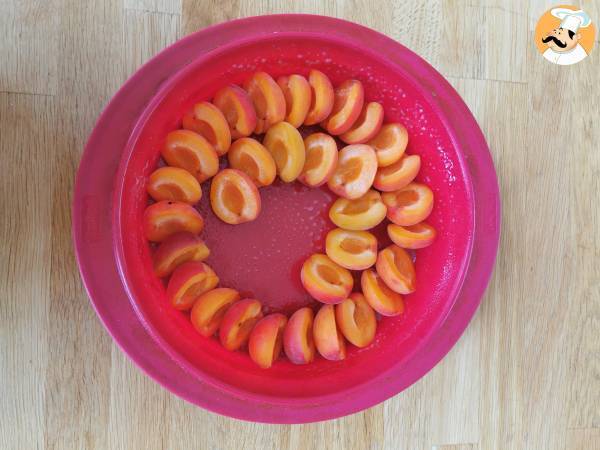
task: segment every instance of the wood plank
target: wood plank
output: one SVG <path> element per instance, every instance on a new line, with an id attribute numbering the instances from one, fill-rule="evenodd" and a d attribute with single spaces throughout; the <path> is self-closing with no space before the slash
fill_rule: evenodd
<path id="1" fill-rule="evenodd" d="M 124 0 L 123 6 L 127 9 L 158 13 L 167 13 L 181 15 L 182 4 L 181 0 Z"/>
<path id="2" fill-rule="evenodd" d="M 0 31 L 2 38 L 0 45 L 0 52 L 2 59 L 0 66 L 0 92 L 7 92 L 52 95 L 56 94 L 57 88 L 58 34 L 57 30 L 60 13 L 58 9 L 58 0 L 30 0 L 26 1 L 0 1 Z"/>
<path id="3" fill-rule="evenodd" d="M 600 450 L 600 428 L 578 428 L 574 429 L 568 429 L 567 434 L 567 441 L 565 449 L 568 450 Z"/>

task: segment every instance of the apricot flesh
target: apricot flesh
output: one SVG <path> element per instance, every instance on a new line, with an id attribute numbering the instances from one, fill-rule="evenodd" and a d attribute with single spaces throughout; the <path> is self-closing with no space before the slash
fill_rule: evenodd
<path id="1" fill-rule="evenodd" d="M 366 300 L 363 294 L 355 292 L 342 302 L 335 306 L 336 322 L 342 333 L 347 340 L 354 345 L 360 348 L 364 348 L 371 344 L 375 337 L 377 325 L 376 317 L 374 311 Z"/>
<path id="2" fill-rule="evenodd" d="M 305 149 L 306 155 L 304 167 L 298 179 L 301 183 L 311 187 L 317 187 L 326 183 L 333 174 L 337 165 L 338 157 L 337 145 L 334 139 L 329 135 L 322 133 L 314 133 L 304 138 Z"/>
<path id="3" fill-rule="evenodd" d="M 200 200 L 202 193 L 199 183 L 196 178 L 186 170 L 175 167 L 161 167 L 153 172 L 149 177 L 147 187 L 148 194 L 156 201 L 166 200 L 183 202 L 190 204 L 195 204 Z"/>
<path id="4" fill-rule="evenodd" d="M 413 261 L 408 253 L 402 248 L 393 244 L 378 253 L 376 265 L 376 270 L 378 274 L 384 281 L 387 286 L 394 291 L 400 294 L 409 294 L 415 291 L 416 277 Z"/>
<path id="5" fill-rule="evenodd" d="M 216 175 L 212 181 L 210 194 L 211 206 L 214 212 L 223 222 L 234 225 L 252 221 L 259 215 L 261 208 L 261 200 L 259 192 L 256 186 L 250 177 L 241 171 L 234 169 L 224 169 Z"/>
<path id="6" fill-rule="evenodd" d="M 233 351 L 237 350 L 246 344 L 255 325 L 263 316 L 261 303 L 255 299 L 245 299 L 233 303 L 227 310 L 221 322 L 219 329 L 219 336 L 222 346 L 229 351 Z"/>
<path id="7" fill-rule="evenodd" d="M 348 230 L 367 230 L 376 226 L 384 220 L 386 216 L 387 209 L 382 200 L 380 193 L 374 190 L 370 190 L 360 198 L 353 200 L 342 198 L 337 199 L 330 208 L 329 217 L 334 224 L 341 228 Z"/>
<path id="8" fill-rule="evenodd" d="M 249 354 L 252 360 L 263 369 L 269 368 L 278 359 L 283 347 L 283 336 L 285 328 L 287 324 L 287 318 L 283 314 L 275 313 L 264 317 L 255 325 L 250 335 L 248 346 Z"/>
<path id="9" fill-rule="evenodd" d="M 193 304 L 190 317 L 192 324 L 198 333 L 206 337 L 212 336 L 218 329 L 227 310 L 232 304 L 240 299 L 239 293 L 233 289 L 227 288 L 215 288 L 200 295 Z"/>
<path id="10" fill-rule="evenodd" d="M 165 200 L 149 205 L 145 210 L 143 216 L 143 224 L 146 238 L 150 241 L 157 242 L 161 242 L 173 234 L 185 231 L 195 234 L 199 234 L 205 225 L 202 217 L 197 210 L 188 204 L 180 202 L 167 201 Z"/>
<path id="11" fill-rule="evenodd" d="M 175 268 L 187 261 L 202 261 L 208 257 L 210 252 L 204 241 L 194 234 L 187 232 L 180 232 L 172 235 L 165 239 L 159 246 L 153 256 L 153 265 L 155 274 L 161 278 L 167 276 L 172 273 Z"/>
<path id="12" fill-rule="evenodd" d="M 301 271 L 301 281 L 304 287 L 311 296 L 322 303 L 338 303 L 347 297 L 351 291 L 353 284 L 353 280 L 349 271 L 335 263 L 328 256 L 321 254 L 314 254 L 304 262 Z"/>
<path id="13" fill-rule="evenodd" d="M 350 270 L 363 270 L 368 268 L 375 264 L 377 256 L 377 241 L 374 235 L 366 231 L 357 231 L 345 230 L 337 228 L 330 231 L 326 237 L 326 252 L 330 259 L 339 265 Z"/>
<path id="14" fill-rule="evenodd" d="M 337 326 L 334 305 L 327 304 L 321 306 L 314 319 L 313 330 L 314 341 L 318 352 L 326 359 L 336 361 L 345 359 L 346 355 L 346 345 L 344 337 Z"/>
<path id="15" fill-rule="evenodd" d="M 377 159 L 374 151 L 370 146 L 362 144 L 357 144 L 344 147 L 339 153 L 337 166 L 333 174 L 328 181 L 328 188 L 341 197 L 349 199 L 356 199 L 364 195 L 372 186 L 377 170 Z"/>
<path id="16" fill-rule="evenodd" d="M 293 364 L 306 364 L 312 362 L 314 359 L 316 351 L 313 335 L 314 312 L 309 308 L 305 307 L 299 309 L 291 315 L 285 328 L 283 341 L 285 354 Z"/>
<path id="17" fill-rule="evenodd" d="M 250 177 L 255 184 L 259 187 L 263 187 L 272 184 L 276 176 L 276 167 L 275 162 L 267 149 L 259 142 L 251 138 L 240 138 L 232 144 L 228 153 L 228 160 L 231 168 L 240 170 Z"/>
<path id="18" fill-rule="evenodd" d="M 290 124 L 286 122 L 280 122 L 270 127 L 265 136 L 263 143 L 274 159 L 277 169 L 277 173 L 283 182 L 293 182 L 301 173 L 305 163 L 305 151 L 304 142 L 298 130 Z"/>

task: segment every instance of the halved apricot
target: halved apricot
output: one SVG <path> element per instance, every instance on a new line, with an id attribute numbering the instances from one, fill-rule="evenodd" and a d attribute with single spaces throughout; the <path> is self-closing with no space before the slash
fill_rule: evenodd
<path id="1" fill-rule="evenodd" d="M 363 348 L 369 345 L 374 339 L 377 326 L 376 316 L 374 311 L 366 300 L 363 294 L 355 292 L 342 302 L 335 306 L 336 322 L 345 338 L 351 343 L 359 348 Z"/>
<path id="2" fill-rule="evenodd" d="M 289 360 L 294 364 L 306 364 L 313 361 L 315 354 L 315 346 L 313 336 L 313 331 L 314 313 L 310 308 L 306 307 L 299 309 L 291 315 L 284 330 L 284 337 L 283 341 L 285 353 Z"/>
<path id="3" fill-rule="evenodd" d="M 408 141 L 408 134 L 406 128 L 402 125 L 398 123 L 390 123 L 382 126 L 376 136 L 367 143 L 374 148 L 377 155 L 378 163 L 381 168 L 393 164 L 402 157 L 406 149 Z"/>
<path id="4" fill-rule="evenodd" d="M 344 147 L 338 154 L 338 162 L 335 171 L 328 181 L 328 186 L 333 192 L 342 197 L 349 199 L 356 199 L 364 195 L 372 186 L 377 170 L 377 159 L 374 151 L 370 146 L 362 144 L 356 144 Z"/>
<path id="5" fill-rule="evenodd" d="M 416 281 L 416 276 L 413 262 L 409 254 L 403 249 L 394 244 L 392 244 L 380 252 L 377 258 L 376 267 L 377 272 L 389 288 L 401 294 L 408 294 L 414 292 Z"/>
<path id="6" fill-rule="evenodd" d="M 155 274 L 161 278 L 167 276 L 177 267 L 183 263 L 189 261 L 202 261 L 209 256 L 210 251 L 202 239 L 192 233 L 186 232 L 180 232 L 172 235 L 165 239 L 159 246 L 153 256 L 153 265 Z"/>
<path id="7" fill-rule="evenodd" d="M 241 138 L 233 142 L 228 153 L 228 159 L 230 167 L 240 170 L 250 177 L 255 184 L 259 187 L 267 186 L 273 183 L 276 176 L 276 166 L 272 156 L 269 152 L 261 143 L 254 139 L 250 138 Z"/>
<path id="8" fill-rule="evenodd" d="M 305 138 L 304 141 L 306 156 L 304 166 L 301 174 L 298 178 L 299 181 L 307 186 L 314 187 L 320 186 L 327 182 L 335 170 L 338 159 L 338 154 L 337 145 L 334 138 L 324 133 L 313 133 Z"/>
<path id="9" fill-rule="evenodd" d="M 420 169 L 421 163 L 420 157 L 417 155 L 404 155 L 400 160 L 388 166 L 379 168 L 375 177 L 374 183 L 374 187 L 384 192 L 389 192 L 401 189 L 413 181 Z"/>
<path id="10" fill-rule="evenodd" d="M 247 136 L 253 133 L 257 122 L 256 112 L 248 93 L 238 86 L 231 84 L 219 90 L 215 95 L 213 99 L 213 104 L 219 108 L 223 114 L 229 125 L 231 136 L 234 139 Z"/>
<path id="11" fill-rule="evenodd" d="M 244 84 L 244 88 L 248 93 L 252 101 L 257 117 L 257 124 L 254 132 L 258 134 L 264 133 L 273 125 L 284 120 L 286 113 L 286 104 L 284 95 L 280 87 L 270 75 L 264 72 L 257 72 Z"/>
<path id="12" fill-rule="evenodd" d="M 425 222 L 421 222 L 411 226 L 402 226 L 394 224 L 389 224 L 387 227 L 387 231 L 388 235 L 393 242 L 400 247 L 410 249 L 419 249 L 427 247 L 435 240 L 436 234 L 435 228 Z"/>
<path id="13" fill-rule="evenodd" d="M 256 324 L 249 337 L 248 349 L 251 359 L 262 368 L 268 368 L 272 366 L 273 362 L 277 360 L 282 350 L 283 344 L 283 335 L 287 322 L 287 318 L 283 314 L 275 313 L 263 318 Z"/>
<path id="14" fill-rule="evenodd" d="M 262 143 L 271 154 L 276 164 L 278 176 L 285 182 L 293 182 L 301 173 L 305 163 L 305 149 L 302 137 L 296 128 L 286 122 L 279 122 L 269 128 Z"/>
<path id="15" fill-rule="evenodd" d="M 148 206 L 145 210 L 143 217 L 143 221 L 146 238 L 150 241 L 157 242 L 161 242 L 171 235 L 179 232 L 186 231 L 194 234 L 198 234 L 202 231 L 204 224 L 203 218 L 198 211 L 188 204 L 179 202 L 167 201 L 161 201 Z"/>
<path id="16" fill-rule="evenodd" d="M 232 304 L 240 299 L 240 295 L 236 290 L 228 288 L 215 288 L 200 295 L 193 304 L 190 317 L 192 325 L 203 336 L 208 337 L 213 335 L 218 329 L 227 310 Z"/>
<path id="17" fill-rule="evenodd" d="M 330 259 L 339 265 L 350 270 L 363 270 L 368 268 L 375 264 L 377 257 L 377 240 L 374 235 L 366 231 L 354 231 L 337 228 L 330 231 L 326 237 L 326 252 Z"/>
<path id="18" fill-rule="evenodd" d="M 175 130 L 168 134 L 161 155 L 169 166 L 178 167 L 186 170 L 192 174 L 200 183 L 213 176 L 218 172 L 219 166 L 218 156 L 212 145 L 202 136 L 190 130 Z"/>
<path id="19" fill-rule="evenodd" d="M 155 201 L 170 200 L 191 204 L 195 204 L 200 200 L 202 193 L 199 182 L 187 171 L 183 169 L 175 167 L 161 167 L 153 172 L 149 178 L 147 186 L 147 192 Z"/>
<path id="20" fill-rule="evenodd" d="M 219 329 L 219 336 L 221 343 L 225 349 L 232 351 L 236 350 L 246 344 L 255 325 L 263 316 L 261 303 L 255 299 L 244 299 L 235 303 L 228 308 L 221 322 Z"/>
<path id="21" fill-rule="evenodd" d="M 319 123 L 326 119 L 330 114 L 333 108 L 334 102 L 334 89 L 328 77 L 323 72 L 312 69 L 309 74 L 308 80 L 311 90 L 311 97 L 309 110 L 305 119 L 304 125 L 314 125 Z"/>
<path id="22" fill-rule="evenodd" d="M 345 359 L 346 355 L 346 345 L 344 337 L 337 326 L 334 305 L 322 305 L 315 317 L 313 325 L 313 335 L 315 344 L 318 351 L 325 359 L 336 361 Z"/>
<path id="23" fill-rule="evenodd" d="M 335 89 L 334 94 L 334 104 L 330 115 L 321 124 L 331 135 L 340 135 L 348 131 L 356 121 L 362 109 L 364 101 L 364 90 L 361 82 L 357 80 L 347 80 Z"/>
<path id="24" fill-rule="evenodd" d="M 373 190 L 369 190 L 366 194 L 359 198 L 354 200 L 349 200 L 344 198 L 340 198 L 335 201 L 329 211 L 329 217 L 334 224 L 341 228 L 348 230 L 367 230 L 376 226 L 384 220 L 386 216 L 387 209 L 381 198 L 381 194 L 377 191 Z"/>
<path id="25" fill-rule="evenodd" d="M 238 224 L 254 220 L 259 215 L 261 207 L 261 200 L 259 192 L 256 186 L 250 177 L 241 171 L 234 169 L 224 169 L 216 175 L 212 181 L 211 186 L 210 198 L 213 211 L 221 220 L 229 224 Z"/>
<path id="26" fill-rule="evenodd" d="M 216 287 L 219 281 L 218 277 L 212 269 L 206 263 L 195 261 L 189 261 L 182 264 L 175 269 L 167 285 L 167 295 L 173 307 L 179 310 L 186 310 L 192 307 L 195 300 L 202 294 Z"/>
<path id="27" fill-rule="evenodd" d="M 376 272 L 372 268 L 362 272 L 361 279 L 361 285 L 364 296 L 371 307 L 380 314 L 386 316 L 395 316 L 404 312 L 404 304 L 402 295 L 390 289 Z"/>
<path id="28" fill-rule="evenodd" d="M 311 296 L 323 303 L 338 303 L 347 297 L 353 286 L 353 278 L 349 271 L 333 262 L 328 256 L 321 254 L 313 254 L 304 263 L 301 270 L 301 280 L 304 287 Z"/>
<path id="29" fill-rule="evenodd" d="M 382 194 L 382 200 L 387 207 L 387 216 L 389 220 L 398 225 L 405 226 L 415 225 L 428 217 L 433 208 L 433 193 L 429 187 L 420 183 L 413 182 L 401 189 L 393 192 L 387 192 Z"/>
<path id="30" fill-rule="evenodd" d="M 375 136 L 376 136 L 380 129 L 384 118 L 384 111 L 382 105 L 376 102 L 369 102 L 363 106 L 363 108 L 360 114 L 351 128 L 340 136 L 340 139 L 347 144 L 355 144 L 366 143 Z"/>
<path id="31" fill-rule="evenodd" d="M 277 83 L 280 87 L 284 95 L 286 102 L 286 113 L 285 120 L 296 128 L 300 127 L 304 121 L 311 105 L 311 88 L 307 80 L 301 75 L 294 74 L 289 76 L 282 76 L 277 79 Z"/>
<path id="32" fill-rule="evenodd" d="M 183 117 L 183 128 L 194 131 L 207 139 L 211 144 L 219 156 L 224 155 L 228 150 L 231 143 L 231 134 L 228 122 L 219 108 L 209 102 L 199 102 Z"/>

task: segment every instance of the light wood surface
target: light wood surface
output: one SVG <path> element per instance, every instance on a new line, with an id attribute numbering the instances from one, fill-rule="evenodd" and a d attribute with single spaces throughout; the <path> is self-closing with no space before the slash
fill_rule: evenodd
<path id="1" fill-rule="evenodd" d="M 489 0 L 339 1 L 304 0 L 295 3 L 266 0 L 237 1 L 147 0 L 0 0 L 0 148 L 3 164 L 0 203 L 0 449 L 48 448 L 147 449 L 335 449 L 486 450 L 491 449 L 600 450 L 600 48 L 576 67 L 551 66 L 536 51 L 532 40 L 536 19 L 554 3 Z M 146 60 L 173 41 L 202 27 L 231 18 L 277 12 L 310 12 L 350 19 L 385 33 L 422 55 L 450 80 L 472 109 L 489 142 L 500 181 L 503 203 L 501 246 L 495 273 L 483 303 L 466 333 L 442 363 L 407 391 L 372 409 L 340 420 L 301 426 L 273 426 L 245 423 L 208 413 L 168 393 L 138 370 L 111 340 L 91 308 L 79 278 L 70 240 L 70 204 L 74 175 L 86 139 L 100 111 L 119 86 Z M 597 0 L 578 3 L 600 24 L 600 4 Z"/>

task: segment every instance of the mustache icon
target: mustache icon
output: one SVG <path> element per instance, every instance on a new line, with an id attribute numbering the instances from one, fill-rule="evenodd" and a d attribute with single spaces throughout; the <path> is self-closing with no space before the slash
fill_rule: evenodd
<path id="1" fill-rule="evenodd" d="M 567 44 L 562 42 L 557 38 L 554 36 L 548 36 L 544 38 L 542 38 L 542 42 L 545 43 L 552 41 L 559 47 L 561 48 L 565 48 Z"/>

